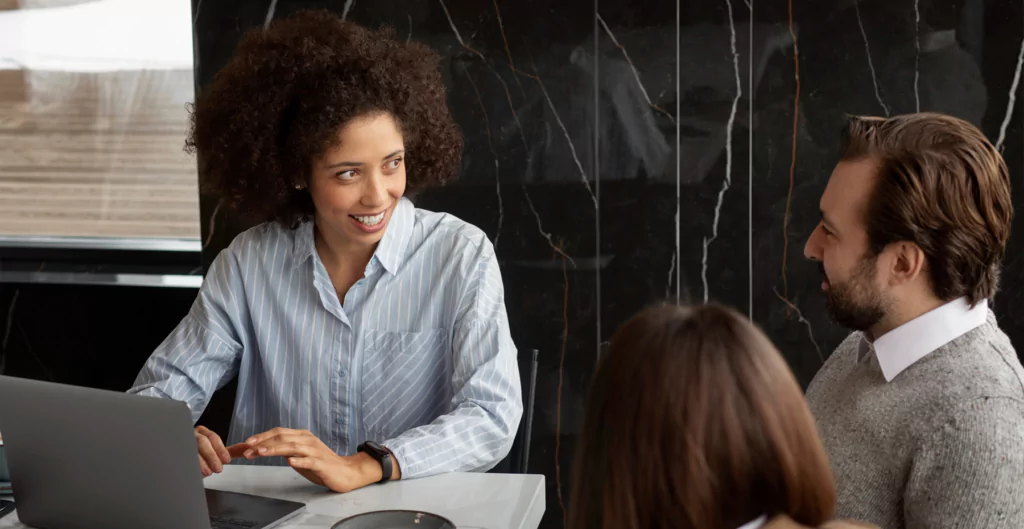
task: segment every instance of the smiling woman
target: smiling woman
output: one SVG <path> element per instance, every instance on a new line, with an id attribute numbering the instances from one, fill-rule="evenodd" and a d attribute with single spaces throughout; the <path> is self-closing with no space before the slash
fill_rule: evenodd
<path id="1" fill-rule="evenodd" d="M 379 241 L 387 216 L 405 193 L 407 176 L 402 157 L 405 153 L 402 134 L 390 114 L 378 113 L 353 120 L 339 131 L 337 146 L 329 150 L 319 161 L 314 163 L 308 187 L 316 212 L 316 223 L 321 233 L 330 230 L 333 239 L 351 241 L 360 244 Z"/>
<path id="2" fill-rule="evenodd" d="M 387 115 L 398 129 L 408 165 L 407 184 L 409 194 L 456 179 L 462 148 L 462 138 L 449 113 L 438 67 L 439 55 L 420 43 L 399 43 L 390 29 L 374 31 L 340 20 L 325 12 L 313 12 L 277 22 L 270 31 L 251 32 L 239 45 L 237 55 L 216 77 L 212 85 L 197 98 L 192 116 L 193 129 L 186 148 L 198 154 L 205 192 L 219 196 L 255 222 L 277 219 L 292 226 L 311 217 L 315 209 L 310 194 L 302 190 L 310 183 L 311 169 L 347 162 L 365 163 L 370 161 L 339 158 L 343 124 L 367 125 L 365 118 Z"/>
<path id="3" fill-rule="evenodd" d="M 522 412 L 519 375 L 505 309 L 503 286 L 493 247 L 482 231 L 454 217 L 415 208 L 406 195 L 456 178 L 463 143 L 447 108 L 436 53 L 421 44 L 397 42 L 390 31 L 371 31 L 324 12 L 306 12 L 247 34 L 234 57 L 195 102 L 187 147 L 197 155 L 206 190 L 259 224 L 241 235 L 216 257 L 192 310 L 145 364 L 131 392 L 186 401 L 197 420 L 214 392 L 237 375 L 238 390 L 228 443 L 202 425 L 195 429 L 200 469 L 207 476 L 235 458 L 259 464 L 288 464 L 313 482 L 343 492 L 375 482 L 447 472 L 489 470 L 509 452 Z"/>

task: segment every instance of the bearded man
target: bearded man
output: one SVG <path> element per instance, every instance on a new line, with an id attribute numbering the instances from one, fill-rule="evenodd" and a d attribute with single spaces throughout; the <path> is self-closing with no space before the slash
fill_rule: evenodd
<path id="1" fill-rule="evenodd" d="M 833 319 L 854 331 L 830 357 L 809 386 L 807 396 L 829 454 L 838 487 L 837 516 L 874 523 L 883 529 L 1024 528 L 1024 370 L 1010 341 L 1000 329 L 988 304 L 995 292 L 1013 215 L 1008 170 L 1000 154 L 976 127 L 959 119 L 939 114 L 923 113 L 886 118 L 851 117 L 842 136 L 841 161 L 836 165 L 820 201 L 821 220 L 805 244 L 805 256 L 821 264 L 822 286 Z"/>

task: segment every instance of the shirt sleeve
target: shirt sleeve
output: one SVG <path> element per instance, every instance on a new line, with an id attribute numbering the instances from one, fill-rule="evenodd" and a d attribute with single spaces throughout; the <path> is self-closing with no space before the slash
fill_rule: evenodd
<path id="1" fill-rule="evenodd" d="M 961 407 L 953 419 L 940 427 L 922 447 L 913 462 L 904 496 L 904 509 L 907 529 L 983 528 L 992 529 L 1024 528 L 1024 450 L 1024 403 L 1014 398 L 993 397 L 974 400 Z"/>
<path id="2" fill-rule="evenodd" d="M 466 471 L 485 471 L 493 467 L 509 453 L 523 410 L 516 348 L 511 338 L 504 301 L 504 290 L 496 258 L 489 242 L 485 242 L 470 271 L 461 296 L 453 333 L 453 390 L 452 411 L 429 424 L 409 430 L 383 444 L 395 455 L 404 479 L 424 477 L 445 472 Z"/>
<path id="3" fill-rule="evenodd" d="M 242 288 L 242 277 L 238 261 L 230 247 L 221 252 L 215 259 L 188 314 L 159 346 L 147 361 L 128 393 L 174 399 L 185 402 L 190 409 L 194 422 L 198 421 L 214 392 L 222 387 L 237 374 L 242 351 L 240 325 L 246 315 L 244 302 L 240 299 Z"/>

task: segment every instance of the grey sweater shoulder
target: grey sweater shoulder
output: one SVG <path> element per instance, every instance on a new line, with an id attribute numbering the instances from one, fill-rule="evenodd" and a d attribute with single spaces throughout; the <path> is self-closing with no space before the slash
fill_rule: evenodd
<path id="1" fill-rule="evenodd" d="M 851 334 L 830 357 L 810 386 L 807 394 L 835 471 L 839 496 L 838 516 L 872 522 L 883 528 L 1024 528 L 1024 370 L 1008 338 L 999 328 L 991 311 L 986 323 L 920 359 L 887 384 L 872 353 L 861 358 L 858 353 L 863 336 L 859 333 Z"/>

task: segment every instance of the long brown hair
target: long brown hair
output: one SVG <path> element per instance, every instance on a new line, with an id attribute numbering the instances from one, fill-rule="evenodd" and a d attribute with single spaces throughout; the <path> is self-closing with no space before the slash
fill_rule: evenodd
<path id="1" fill-rule="evenodd" d="M 582 438 L 578 447 L 568 529 L 639 529 L 644 528 L 733 529 L 761 515 L 784 514 L 804 525 L 819 526 L 832 516 L 835 506 L 835 488 L 828 460 L 800 388 L 776 348 L 760 330 L 735 311 L 716 304 L 696 306 L 662 306 L 639 313 L 617 332 L 595 376 L 587 406 Z"/>

